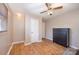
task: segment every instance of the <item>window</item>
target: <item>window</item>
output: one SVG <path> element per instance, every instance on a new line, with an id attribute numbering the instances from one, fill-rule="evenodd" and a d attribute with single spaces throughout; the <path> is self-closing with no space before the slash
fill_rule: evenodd
<path id="1" fill-rule="evenodd" d="M 6 4 L 0 3 L 0 32 L 7 31 L 7 27 L 8 15 L 8 10 L 6 6 L 4 5 Z"/>

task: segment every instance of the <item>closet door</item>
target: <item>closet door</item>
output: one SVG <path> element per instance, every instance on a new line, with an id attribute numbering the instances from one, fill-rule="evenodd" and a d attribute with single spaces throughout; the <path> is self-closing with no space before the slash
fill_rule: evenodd
<path id="1" fill-rule="evenodd" d="M 31 30 L 30 28 L 31 32 L 31 42 L 37 42 L 39 39 L 39 21 L 36 19 L 31 18 L 31 24 L 30 22 L 31 26 Z"/>

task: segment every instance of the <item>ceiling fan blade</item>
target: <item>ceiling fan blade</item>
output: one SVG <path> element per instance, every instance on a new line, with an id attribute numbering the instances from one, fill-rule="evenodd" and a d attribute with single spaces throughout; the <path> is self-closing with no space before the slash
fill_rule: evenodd
<path id="1" fill-rule="evenodd" d="M 51 5 L 50 3 L 45 3 L 46 6 L 49 10 Z"/>
<path id="2" fill-rule="evenodd" d="M 48 7 L 48 3 L 45 3 L 46 7 Z"/>
<path id="3" fill-rule="evenodd" d="M 44 12 L 40 12 L 40 14 L 43 13 L 48 12 L 46 11 L 42 11 Z"/>
<path id="4" fill-rule="evenodd" d="M 64 7 L 62 6 L 57 7 L 53 8 L 54 10 L 61 9 Z"/>

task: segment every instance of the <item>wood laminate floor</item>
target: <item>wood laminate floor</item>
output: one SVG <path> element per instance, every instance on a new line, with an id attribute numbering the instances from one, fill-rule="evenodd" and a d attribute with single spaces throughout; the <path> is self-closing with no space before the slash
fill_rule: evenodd
<path id="1" fill-rule="evenodd" d="M 12 49 L 10 53 L 10 55 L 60 55 L 64 53 L 65 48 L 62 46 L 52 42 L 53 41 L 47 40 L 43 40 L 42 42 L 38 42 L 30 44 L 31 45 L 24 46 L 24 44 L 23 43 L 19 44 L 15 44 Z"/>

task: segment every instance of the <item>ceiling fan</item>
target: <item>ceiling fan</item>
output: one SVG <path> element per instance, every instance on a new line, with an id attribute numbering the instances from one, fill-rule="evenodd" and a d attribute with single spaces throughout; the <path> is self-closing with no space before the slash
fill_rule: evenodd
<path id="1" fill-rule="evenodd" d="M 45 4 L 47 8 L 47 10 L 42 12 L 40 12 L 40 14 L 50 11 L 51 11 L 49 14 L 50 15 L 52 15 L 52 11 L 54 10 L 62 9 L 64 7 L 61 5 L 50 7 L 53 5 L 50 3 L 45 3 Z"/>

